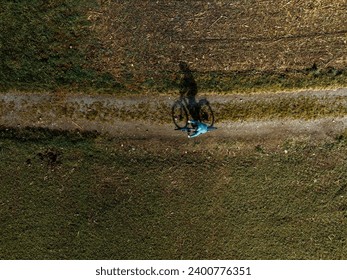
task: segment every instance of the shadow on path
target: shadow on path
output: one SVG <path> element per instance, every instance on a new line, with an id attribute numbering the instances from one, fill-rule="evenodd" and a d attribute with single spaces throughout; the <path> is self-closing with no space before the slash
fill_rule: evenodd
<path id="1" fill-rule="evenodd" d="M 180 70 L 182 74 L 182 77 L 180 81 L 179 87 L 180 99 L 182 99 L 187 98 L 188 102 L 187 110 L 188 108 L 190 114 L 194 120 L 198 120 L 198 104 L 196 100 L 196 96 L 198 92 L 198 88 L 192 72 L 189 67 L 187 63 L 183 62 L 180 62 L 179 65 Z"/>
<path id="2" fill-rule="evenodd" d="M 189 67 L 187 63 L 183 62 L 179 62 L 179 68 L 182 76 L 179 85 L 179 99 L 173 104 L 172 109 L 172 118 L 175 125 L 177 129 L 183 129 L 187 128 L 190 120 L 200 122 L 205 124 L 209 127 L 212 127 L 214 123 L 214 114 L 210 105 L 209 101 L 205 98 L 201 99 L 197 101 L 196 97 L 198 92 L 198 87 L 192 72 Z"/>

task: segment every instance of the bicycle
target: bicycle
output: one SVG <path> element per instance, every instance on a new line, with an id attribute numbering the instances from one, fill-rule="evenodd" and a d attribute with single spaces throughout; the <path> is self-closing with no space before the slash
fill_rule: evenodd
<path id="1" fill-rule="evenodd" d="M 210 105 L 207 99 L 201 99 L 192 109 L 189 103 L 187 97 L 182 97 L 174 103 L 172 107 L 172 118 L 177 130 L 190 130 L 189 126 L 189 116 L 193 119 L 201 122 L 206 124 L 210 127 L 212 127 L 214 123 L 214 115 Z M 194 110 L 194 116 L 190 113 Z"/>

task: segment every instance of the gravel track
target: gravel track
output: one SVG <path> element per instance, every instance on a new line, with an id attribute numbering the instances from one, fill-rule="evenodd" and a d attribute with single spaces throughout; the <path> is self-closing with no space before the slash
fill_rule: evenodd
<path id="1" fill-rule="evenodd" d="M 58 95 L 47 93 L 34 94 L 13 92 L 0 94 L 0 126 L 29 126 L 68 130 L 95 130 L 101 133 L 116 136 L 139 138 L 185 138 L 184 133 L 174 130 L 174 125 L 169 123 L 170 115 L 168 110 L 168 120 L 163 122 L 146 118 L 128 121 L 117 118 L 107 118 L 97 109 L 114 111 L 114 108 L 128 110 L 135 113 L 140 104 L 148 104 L 154 108 L 160 104 L 165 104 L 169 107 L 176 99 L 176 95 L 165 95 L 155 96 L 147 95 L 116 97 L 109 95 L 97 95 L 93 96 L 80 94 L 64 95 Z M 218 129 L 214 132 L 199 138 L 220 138 L 231 137 L 238 140 L 256 141 L 270 139 L 284 139 L 290 137 L 305 137 L 320 138 L 333 137 L 344 132 L 347 127 L 347 116 L 337 118 L 327 117 L 312 120 L 294 119 L 283 119 L 229 122 L 216 122 Z M 347 102 L 347 89 L 314 91 L 313 90 L 289 93 L 221 95 L 211 94 L 200 94 L 199 98 L 207 97 L 212 106 L 218 103 L 251 101 L 252 100 L 271 99 L 288 96 L 295 98 L 306 96 L 312 96 L 322 98 L 327 101 L 339 98 L 343 102 Z M 90 117 L 89 112 L 94 112 L 94 117 Z"/>

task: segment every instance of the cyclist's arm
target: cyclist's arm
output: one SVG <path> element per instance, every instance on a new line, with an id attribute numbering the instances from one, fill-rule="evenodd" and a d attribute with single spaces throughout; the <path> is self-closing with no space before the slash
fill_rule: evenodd
<path id="1" fill-rule="evenodd" d="M 193 134 L 189 135 L 188 134 L 188 138 L 193 138 L 198 136 L 202 133 L 198 131 L 194 132 Z"/>
<path id="2" fill-rule="evenodd" d="M 189 120 L 188 122 L 195 125 L 199 122 L 195 120 Z"/>

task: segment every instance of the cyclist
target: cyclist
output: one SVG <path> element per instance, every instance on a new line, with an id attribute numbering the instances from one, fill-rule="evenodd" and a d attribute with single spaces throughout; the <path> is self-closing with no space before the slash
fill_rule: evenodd
<path id="1" fill-rule="evenodd" d="M 189 120 L 188 123 L 192 124 L 194 130 L 195 131 L 191 134 L 188 133 L 188 138 L 193 138 L 210 131 L 216 129 L 215 127 L 211 127 L 199 121 L 193 120 Z"/>

